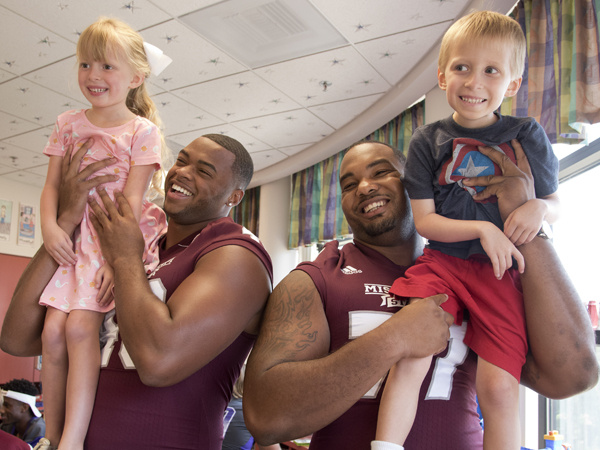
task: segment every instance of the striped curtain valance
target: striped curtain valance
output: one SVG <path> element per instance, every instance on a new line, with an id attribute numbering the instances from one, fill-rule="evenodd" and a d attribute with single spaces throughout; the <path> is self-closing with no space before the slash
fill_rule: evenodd
<path id="1" fill-rule="evenodd" d="M 236 223 L 245 227 L 255 235 L 258 236 L 259 228 L 260 191 L 260 186 L 247 190 L 240 204 L 231 209 L 230 216 Z"/>
<path id="2" fill-rule="evenodd" d="M 351 231 L 341 209 L 341 189 L 339 185 L 339 173 L 343 157 L 347 150 L 346 149 L 317 164 L 292 175 L 292 190 L 290 228 L 288 245 L 290 249 L 302 246 L 308 246 L 319 241 L 333 239 L 350 234 Z M 420 101 L 365 138 L 367 140 L 382 142 L 398 148 L 406 154 L 409 142 L 414 130 L 424 124 L 424 114 L 425 102 Z"/>
<path id="3" fill-rule="evenodd" d="M 527 54 L 525 70 L 521 88 L 516 96 L 505 100 L 501 108 L 502 113 L 523 117 L 527 116 L 534 117 L 543 127 L 552 143 L 576 143 L 585 137 L 581 135 L 583 124 L 591 124 L 600 122 L 600 64 L 599 41 L 599 20 L 600 0 L 521 0 L 509 15 L 519 22 L 527 39 Z"/>

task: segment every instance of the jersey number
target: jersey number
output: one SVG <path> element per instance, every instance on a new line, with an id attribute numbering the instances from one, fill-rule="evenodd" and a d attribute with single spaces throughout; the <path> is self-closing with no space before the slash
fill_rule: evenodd
<path id="1" fill-rule="evenodd" d="M 118 326 L 114 319 L 115 313 L 115 309 L 106 314 L 103 326 L 101 341 L 106 343 L 105 344 L 102 349 L 101 356 L 101 367 L 107 367 L 109 361 L 115 344 L 118 338 Z M 161 301 L 165 302 L 166 298 L 166 290 L 160 279 L 149 280 L 151 290 Z M 122 341 L 119 352 L 119 356 L 122 364 L 125 369 L 135 369 L 135 366 L 123 342 Z"/>
<path id="2" fill-rule="evenodd" d="M 436 358 L 434 370 L 432 375 L 431 382 L 425 397 L 426 400 L 449 400 L 453 382 L 453 376 L 458 366 L 464 362 L 467 356 L 469 348 L 465 345 L 463 341 L 466 331 L 467 324 L 464 320 L 461 326 L 453 324 L 450 328 L 451 335 L 446 356 L 443 358 Z M 372 330 L 390 318 L 394 314 L 385 312 L 371 311 L 349 311 L 349 339 L 355 339 Z M 362 398 L 369 399 L 376 398 L 385 377 L 379 380 Z"/>

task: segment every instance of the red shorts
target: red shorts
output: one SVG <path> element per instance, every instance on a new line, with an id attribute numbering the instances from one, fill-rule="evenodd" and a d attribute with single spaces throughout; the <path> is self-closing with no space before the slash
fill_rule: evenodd
<path id="1" fill-rule="evenodd" d="M 469 310 L 469 319 L 464 342 L 483 359 L 507 371 L 518 380 L 528 351 L 522 290 L 519 274 L 516 269 L 508 269 L 501 280 L 495 278 L 491 262 L 486 258 L 472 258 L 465 260 L 445 254 L 437 250 L 425 249 L 423 256 L 419 257 L 414 265 L 407 270 L 403 278 L 397 279 L 390 290 L 396 296 L 410 298 L 423 298 L 442 293 L 448 294 L 448 300 L 441 305 L 443 309 L 453 315 L 458 326 L 462 323 L 464 310 Z"/>

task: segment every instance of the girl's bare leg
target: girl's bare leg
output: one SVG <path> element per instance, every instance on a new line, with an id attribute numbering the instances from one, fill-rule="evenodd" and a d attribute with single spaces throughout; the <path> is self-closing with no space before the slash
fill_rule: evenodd
<path id="1" fill-rule="evenodd" d="M 60 445 L 60 450 L 83 450 L 83 444 L 87 433 L 95 399 L 100 367 L 100 354 L 99 331 L 105 314 L 86 310 L 74 310 L 69 315 L 66 325 L 66 339 L 69 358 L 69 371 L 67 380 L 65 425 Z"/>
<path id="2" fill-rule="evenodd" d="M 68 366 L 67 348 L 65 334 L 65 326 L 69 315 L 58 309 L 48 306 L 42 336 L 42 367 L 41 374 L 44 405 L 44 413 L 46 425 L 46 436 L 53 446 L 58 446 L 63 430 L 65 415 L 65 402 Z"/>

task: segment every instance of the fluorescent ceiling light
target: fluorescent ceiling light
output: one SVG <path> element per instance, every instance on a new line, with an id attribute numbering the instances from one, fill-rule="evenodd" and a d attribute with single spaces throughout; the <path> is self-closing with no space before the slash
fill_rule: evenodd
<path id="1" fill-rule="evenodd" d="M 332 49 L 349 44 L 346 40 L 321 14 L 308 0 L 230 0 L 181 16 L 179 19 L 205 38 L 230 55 L 251 68 L 255 68 Z"/>

